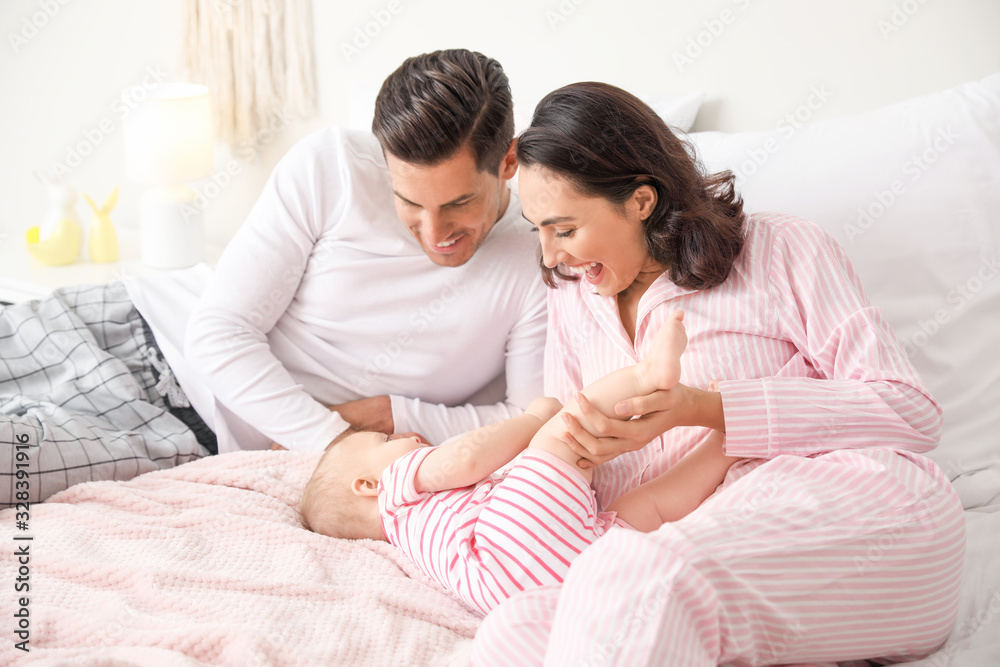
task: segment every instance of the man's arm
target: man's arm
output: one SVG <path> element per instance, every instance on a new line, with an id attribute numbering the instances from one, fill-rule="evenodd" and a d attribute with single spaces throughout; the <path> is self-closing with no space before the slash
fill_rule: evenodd
<path id="1" fill-rule="evenodd" d="M 393 431 L 414 431 L 425 434 L 432 442 L 442 442 L 458 434 L 520 414 L 537 397 L 543 395 L 543 353 L 545 348 L 547 323 L 546 298 L 547 289 L 542 282 L 536 264 L 529 267 L 533 275 L 527 281 L 518 315 L 507 336 L 504 361 L 505 401 L 487 404 L 467 404 L 451 407 L 396 395 L 390 396 Z"/>
<path id="2" fill-rule="evenodd" d="M 373 396 L 330 406 L 330 410 L 335 411 L 353 426 L 390 434 L 409 427 L 425 434 L 430 442 L 443 442 L 458 433 L 468 432 L 479 427 L 513 417 L 542 392 L 542 351 L 545 347 L 547 318 L 544 288 L 539 284 L 533 284 L 527 297 L 521 318 L 512 329 L 507 340 L 504 376 L 507 396 L 505 402 L 486 405 L 467 404 L 451 407 L 396 395 Z"/>
<path id="3" fill-rule="evenodd" d="M 293 300 L 322 231 L 322 222 L 314 209 L 313 180 L 322 179 L 335 192 L 340 178 L 326 169 L 318 173 L 312 157 L 317 149 L 311 142 L 295 146 L 279 163 L 249 215 L 223 253 L 211 281 L 189 323 L 185 343 L 185 357 L 195 366 L 213 394 L 235 415 L 272 440 L 299 451 L 320 451 L 349 424 L 318 402 L 296 381 L 272 351 L 267 336 Z"/>
<path id="4" fill-rule="evenodd" d="M 417 492 L 431 492 L 465 487 L 477 483 L 510 461 L 527 447 L 532 438 L 545 422 L 559 411 L 561 405 L 555 399 L 541 398 L 532 402 L 524 414 L 493 424 L 482 427 L 458 437 L 438 447 L 426 457 L 416 473 L 415 485 Z"/>

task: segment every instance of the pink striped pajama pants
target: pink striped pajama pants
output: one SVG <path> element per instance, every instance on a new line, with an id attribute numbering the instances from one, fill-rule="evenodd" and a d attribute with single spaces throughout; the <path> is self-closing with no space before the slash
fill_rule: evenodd
<path id="1" fill-rule="evenodd" d="M 516 595 L 488 616 L 476 637 L 472 659 L 475 665 L 663 665 L 685 667 L 831 662 L 866 658 L 913 659 L 930 653 L 945 640 L 954 623 L 965 545 L 962 505 L 945 477 L 931 461 L 910 453 L 876 449 L 836 451 L 809 458 L 785 455 L 732 468 L 723 488 L 689 516 L 649 534 L 613 528 L 575 560 L 564 583 Z"/>

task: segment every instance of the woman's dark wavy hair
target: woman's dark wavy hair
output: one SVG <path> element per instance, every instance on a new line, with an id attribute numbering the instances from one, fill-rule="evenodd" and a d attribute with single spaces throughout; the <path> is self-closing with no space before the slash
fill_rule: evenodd
<path id="1" fill-rule="evenodd" d="M 408 58 L 384 82 L 377 96 L 372 128 L 384 151 L 407 163 L 422 166 L 434 166 L 452 157 L 458 150 L 467 145 L 472 149 L 478 171 L 496 173 L 514 135 L 513 104 L 508 79 L 499 62 L 480 53 L 462 49 L 452 49 L 432 52 Z"/>
<path id="2" fill-rule="evenodd" d="M 668 277 L 680 287 L 702 290 L 721 284 L 727 277 L 744 244 L 743 202 L 735 189 L 735 176 L 729 171 L 703 176 L 692 145 L 678 138 L 649 106 L 626 91 L 604 83 L 586 82 L 565 86 L 546 95 L 536 107 L 530 127 L 517 138 L 517 158 L 522 167 L 539 165 L 565 178 L 581 195 L 601 197 L 621 209 L 638 187 L 649 184 L 657 191 L 657 202 L 651 215 L 643 221 L 646 241 L 651 258 L 667 267 Z M 580 277 L 566 274 L 542 265 L 546 285 L 557 286 L 553 274 L 564 280 L 576 280 Z"/>

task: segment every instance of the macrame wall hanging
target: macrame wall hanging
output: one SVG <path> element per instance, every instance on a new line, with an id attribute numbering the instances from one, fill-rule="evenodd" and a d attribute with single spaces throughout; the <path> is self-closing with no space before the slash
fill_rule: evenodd
<path id="1" fill-rule="evenodd" d="M 182 0 L 182 19 L 184 64 L 191 81 L 208 87 L 215 111 L 216 136 L 236 151 L 258 143 L 261 136 L 277 127 L 284 127 L 292 119 L 311 115 L 315 108 L 315 84 L 311 0 Z"/>

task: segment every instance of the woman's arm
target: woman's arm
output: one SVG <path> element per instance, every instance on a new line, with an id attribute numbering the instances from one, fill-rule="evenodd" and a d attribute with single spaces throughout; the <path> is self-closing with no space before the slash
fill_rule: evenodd
<path id="1" fill-rule="evenodd" d="M 721 381 L 719 396 L 686 386 L 629 400 L 625 414 L 643 414 L 642 418 L 626 422 L 605 420 L 591 408 L 581 404 L 581 413 L 587 423 L 575 422 L 568 429 L 567 442 L 597 464 L 638 447 L 678 424 L 707 426 L 726 431 L 726 453 L 744 458 L 772 458 L 780 454 L 809 455 L 834 449 L 889 446 L 925 453 L 937 444 L 941 423 L 941 409 L 929 394 L 879 310 L 871 305 L 843 249 L 818 226 L 804 221 L 786 218 L 775 223 L 772 241 L 754 261 L 768 273 L 761 282 L 771 290 L 769 298 L 777 312 L 781 336 L 795 345 L 798 352 L 770 377 Z"/>
<path id="2" fill-rule="evenodd" d="M 826 451 L 849 448 L 890 447 L 925 453 L 937 445 L 942 422 L 940 406 L 931 397 L 879 309 L 872 305 L 843 248 L 818 225 L 797 219 L 779 218 L 775 221 L 767 280 L 782 336 L 794 344 L 798 352 L 772 377 L 722 382 L 720 387 L 727 423 L 727 452 L 744 457 L 771 458 L 783 454 L 806 456 Z"/>

